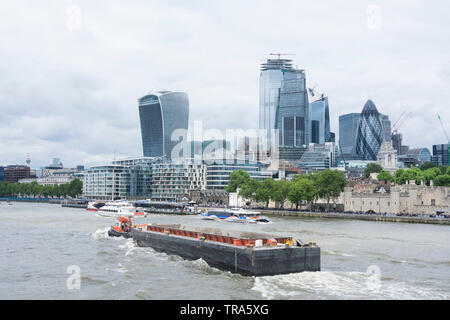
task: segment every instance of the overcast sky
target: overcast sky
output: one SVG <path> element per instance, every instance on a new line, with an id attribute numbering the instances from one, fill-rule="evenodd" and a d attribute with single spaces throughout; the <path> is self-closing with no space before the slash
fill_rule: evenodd
<path id="1" fill-rule="evenodd" d="M 26 154 L 30 152 L 33 169 L 49 164 L 53 157 L 59 157 L 66 167 L 109 163 L 112 159 L 142 155 L 142 150 L 137 99 L 152 90 L 185 91 L 190 97 L 190 124 L 195 120 L 201 120 L 205 128 L 258 128 L 259 64 L 269 57 L 269 53 L 293 53 L 294 64 L 305 70 L 309 88 L 315 85 L 329 97 L 331 122 L 331 130 L 338 133 L 338 116 L 345 113 L 360 112 L 367 99 L 372 99 L 380 112 L 388 115 L 394 123 L 404 110 L 413 112 L 400 129 L 404 136 L 404 144 L 431 149 L 432 144 L 447 142 L 436 116 L 439 112 L 450 134 L 450 54 L 450 5 L 445 1 L 249 1 L 212 0 L 156 1 L 62 1 L 17 1 L 3 2 L 0 9 L 0 165 L 25 164 Z"/>

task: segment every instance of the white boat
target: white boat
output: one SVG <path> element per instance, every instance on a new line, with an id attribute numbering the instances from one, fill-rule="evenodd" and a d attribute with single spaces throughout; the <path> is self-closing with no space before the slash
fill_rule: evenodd
<path id="1" fill-rule="evenodd" d="M 121 216 L 130 217 L 146 216 L 146 212 L 140 211 L 129 202 L 127 201 L 115 201 L 113 202 L 108 202 L 103 206 L 98 209 L 97 215 L 101 216 L 112 217 L 117 217 Z"/>
<path id="2" fill-rule="evenodd" d="M 222 220 L 229 222 L 248 223 L 268 223 L 272 221 L 265 216 L 261 216 L 260 212 L 253 211 L 249 211 L 241 208 L 234 208 L 232 209 L 216 209 L 210 210 L 206 213 L 201 214 L 203 219 L 213 220 L 215 219 L 208 219 L 208 217 L 215 217 Z"/>
<path id="3" fill-rule="evenodd" d="M 105 202 L 97 201 L 89 201 L 86 210 L 91 211 L 95 211 L 96 213 L 99 209 L 100 208 L 106 204 Z"/>

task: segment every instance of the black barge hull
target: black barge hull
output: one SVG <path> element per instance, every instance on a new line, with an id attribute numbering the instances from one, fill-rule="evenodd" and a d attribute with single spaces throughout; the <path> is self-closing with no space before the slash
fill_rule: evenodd
<path id="1" fill-rule="evenodd" d="M 264 276 L 293 273 L 308 271 L 320 271 L 320 248 L 315 246 L 307 247 L 292 246 L 272 247 L 248 247 L 199 239 L 180 236 L 172 234 L 150 231 L 133 228 L 131 232 L 133 238 L 138 246 L 147 247 L 151 247 L 157 251 L 177 255 L 189 260 L 196 260 L 201 258 L 211 266 L 223 270 L 247 276 Z"/>

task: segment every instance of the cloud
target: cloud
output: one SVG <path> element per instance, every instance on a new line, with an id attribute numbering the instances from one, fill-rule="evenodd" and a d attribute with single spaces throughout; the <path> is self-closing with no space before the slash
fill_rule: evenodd
<path id="1" fill-rule="evenodd" d="M 366 99 L 372 99 L 382 113 L 389 115 L 393 123 L 405 109 L 414 112 L 400 129 L 404 136 L 404 143 L 414 147 L 443 143 L 445 138 L 434 114 L 439 113 L 444 120 L 450 119 L 450 111 L 444 106 L 449 97 L 450 66 L 448 62 L 449 10 L 443 2 L 400 2 L 376 1 L 380 11 L 378 30 L 367 27 L 369 1 L 323 1 L 319 3 L 296 1 L 139 1 L 80 1 L 9 2 L 0 8 L 0 164 L 24 163 L 27 151 L 31 154 L 32 166 L 44 166 L 54 157 L 59 157 L 67 167 L 78 164 L 93 165 L 118 157 L 137 156 L 142 154 L 137 99 L 151 90 L 180 90 L 188 93 L 190 102 L 190 125 L 196 120 L 202 120 L 206 128 L 258 128 L 259 64 L 273 52 L 294 53 L 294 63 L 305 70 L 308 86 L 318 85 L 329 97 L 332 131 L 338 132 L 338 115 L 361 111 Z M 70 28 L 71 6 L 80 8 L 79 28 Z"/>

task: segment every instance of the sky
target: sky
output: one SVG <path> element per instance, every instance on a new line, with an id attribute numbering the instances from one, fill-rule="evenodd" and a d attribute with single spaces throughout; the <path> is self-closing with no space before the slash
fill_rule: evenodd
<path id="1" fill-rule="evenodd" d="M 413 148 L 426 147 L 446 142 L 445 134 L 437 118 L 439 113 L 447 130 L 450 134 L 450 54 L 450 5 L 444 1 L 380 1 L 348 0 L 317 1 L 281 0 L 276 1 L 254 0 L 115 1 L 111 0 L 79 1 L 18 1 L 3 2 L 0 9 L 0 165 L 24 164 L 29 152 L 32 169 L 47 165 L 56 157 L 67 167 L 107 164 L 110 160 L 143 155 L 137 99 L 154 90 L 184 91 L 189 95 L 191 127 L 196 120 L 206 129 L 258 129 L 259 81 L 259 65 L 273 53 L 289 53 L 294 65 L 305 70 L 308 88 L 314 86 L 329 97 L 331 128 L 338 136 L 338 115 L 361 111 L 368 98 L 375 103 L 380 113 L 387 114 L 394 124 L 404 111 L 412 113 L 399 129 L 403 136 L 403 143 Z"/>

